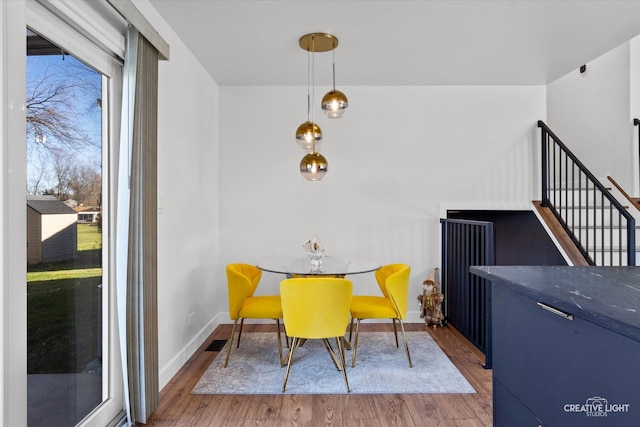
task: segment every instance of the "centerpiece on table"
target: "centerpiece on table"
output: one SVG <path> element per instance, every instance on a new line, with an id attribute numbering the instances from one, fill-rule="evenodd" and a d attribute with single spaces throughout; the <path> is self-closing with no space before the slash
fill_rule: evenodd
<path id="1" fill-rule="evenodd" d="M 302 245 L 305 249 L 310 260 L 311 268 L 311 273 L 317 273 L 322 271 L 322 261 L 325 256 L 324 249 L 321 242 L 314 238 L 310 238 Z"/>

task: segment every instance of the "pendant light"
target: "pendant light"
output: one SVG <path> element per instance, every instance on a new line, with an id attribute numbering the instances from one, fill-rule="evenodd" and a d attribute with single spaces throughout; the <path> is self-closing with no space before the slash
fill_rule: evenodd
<path id="1" fill-rule="evenodd" d="M 335 88 L 335 47 L 333 50 L 333 62 L 332 66 L 333 80 L 333 89 L 325 94 L 322 99 L 321 106 L 327 117 L 332 119 L 341 118 L 345 110 L 348 106 L 348 100 L 345 94 Z M 336 48 L 337 46 L 337 39 L 336 41 Z"/>
<path id="2" fill-rule="evenodd" d="M 307 181 L 321 181 L 328 170 L 328 162 L 324 156 L 314 150 L 304 156 L 300 163 L 300 173 Z"/>
<path id="3" fill-rule="evenodd" d="M 312 148 L 315 143 L 316 145 L 320 143 L 322 139 L 322 132 L 319 126 L 311 121 L 308 120 L 299 126 L 296 132 L 296 139 L 298 143 L 303 149 L 308 150 Z"/>
<path id="4" fill-rule="evenodd" d="M 322 132 L 319 126 L 314 122 L 313 118 L 315 95 L 315 53 L 320 52 L 334 51 L 338 44 L 338 39 L 333 35 L 326 33 L 311 33 L 303 36 L 299 39 L 299 46 L 308 52 L 307 61 L 308 69 L 307 120 L 298 127 L 296 133 L 296 140 L 300 146 L 308 152 L 302 159 L 300 163 L 300 173 L 307 181 L 321 181 L 328 170 L 328 160 L 318 152 L 318 146 L 322 140 Z M 346 96 L 341 92 L 335 90 L 335 55 L 334 53 L 333 68 L 333 90 L 323 97 L 322 107 L 329 118 L 339 118 L 348 104 Z"/>

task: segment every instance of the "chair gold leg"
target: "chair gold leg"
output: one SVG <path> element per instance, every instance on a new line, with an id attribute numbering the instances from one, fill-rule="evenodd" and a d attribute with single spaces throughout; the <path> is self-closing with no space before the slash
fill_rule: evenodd
<path id="1" fill-rule="evenodd" d="M 402 334 L 404 343 L 405 349 L 409 364 L 410 368 L 413 367 L 412 361 L 410 355 L 409 349 L 405 333 L 402 321 L 398 320 L 398 321 L 400 324 Z"/>
<path id="2" fill-rule="evenodd" d="M 351 319 L 349 326 L 349 339 L 347 340 L 343 340 L 343 344 L 345 348 L 345 350 L 351 350 L 351 342 L 352 338 L 353 324 L 354 320 L 352 316 Z M 346 331 L 345 334 L 346 336 Z"/>
<path id="3" fill-rule="evenodd" d="M 286 389 L 286 386 L 288 378 L 290 371 L 293 355 L 293 354 L 298 343 L 298 338 L 294 337 L 292 340 L 292 343 L 289 351 L 288 358 L 287 366 L 285 374 L 282 391 L 284 393 Z"/>
<path id="4" fill-rule="evenodd" d="M 353 326 L 354 322 L 354 318 L 352 316 L 351 319 L 349 327 L 349 338 L 348 342 L 351 343 L 352 341 Z"/>
<path id="5" fill-rule="evenodd" d="M 352 368 L 355 367 L 356 358 L 357 354 L 357 350 L 359 334 L 359 330 L 360 320 L 362 319 L 357 319 L 356 325 L 355 342 L 354 340 L 352 359 Z"/>
<path id="6" fill-rule="evenodd" d="M 341 364 L 338 358 L 338 357 L 331 346 L 329 340 L 325 338 L 323 340 L 325 347 L 330 355 L 337 370 L 341 370 Z"/>
<path id="7" fill-rule="evenodd" d="M 282 344 L 281 339 L 280 326 L 279 319 L 275 319 L 277 326 L 277 334 L 278 350 L 280 367 L 283 367 L 285 362 L 284 361 L 282 353 Z"/>
<path id="8" fill-rule="evenodd" d="M 342 369 L 341 369 L 345 383 L 346 387 L 348 393 L 350 393 L 350 387 L 348 381 L 346 370 L 346 367 L 344 351 L 345 350 L 344 343 L 344 337 L 336 337 L 336 341 L 340 355 L 341 365 Z"/>
<path id="9" fill-rule="evenodd" d="M 291 352 L 293 348 L 293 337 L 291 337 L 291 341 L 289 347 L 288 345 L 288 350 L 287 354 L 283 356 L 283 360 L 285 361 L 285 365 L 289 357 L 289 355 Z M 303 342 L 303 339 L 301 339 L 297 342 L 296 343 L 296 347 L 301 345 L 301 342 Z M 287 341 L 289 339 L 288 335 L 287 337 Z"/>
<path id="10" fill-rule="evenodd" d="M 395 337 L 396 347 L 399 348 L 398 334 L 397 330 L 396 319 L 392 319 L 393 324 L 393 328 Z"/>
<path id="11" fill-rule="evenodd" d="M 240 326 L 238 334 L 237 344 L 237 348 L 239 348 L 240 342 L 243 326 L 244 318 L 241 318 L 240 321 Z"/>
<path id="12" fill-rule="evenodd" d="M 285 341 L 287 349 L 288 348 L 290 348 L 289 338 L 287 334 L 286 333 L 286 327 L 283 322 L 282 324 L 283 332 L 285 336 Z"/>
<path id="13" fill-rule="evenodd" d="M 345 348 L 345 350 L 351 350 L 351 346 L 349 341 L 345 340 L 344 339 L 343 344 Z"/>
<path id="14" fill-rule="evenodd" d="M 224 367 L 227 367 L 231 351 L 231 347 L 232 347 L 235 330 L 237 322 L 237 318 L 233 323 L 232 332 L 228 343 L 227 350 L 227 354 L 225 360 Z"/>

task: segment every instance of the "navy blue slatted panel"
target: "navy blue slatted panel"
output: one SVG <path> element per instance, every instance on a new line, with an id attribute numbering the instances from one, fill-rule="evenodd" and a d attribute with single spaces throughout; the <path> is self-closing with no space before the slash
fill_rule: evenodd
<path id="1" fill-rule="evenodd" d="M 448 323 L 452 325 L 486 356 L 486 367 L 491 369 L 490 282 L 469 272 L 469 267 L 475 265 L 494 265 L 494 243 L 493 224 L 489 222 L 451 219 L 441 219 L 442 231 L 442 291 L 445 297 L 444 302 L 445 315 Z"/>

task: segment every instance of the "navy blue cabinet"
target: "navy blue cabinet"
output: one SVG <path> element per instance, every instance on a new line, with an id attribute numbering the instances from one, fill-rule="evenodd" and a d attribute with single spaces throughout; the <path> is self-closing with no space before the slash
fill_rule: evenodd
<path id="1" fill-rule="evenodd" d="M 493 369 L 494 401 L 494 427 L 528 426 L 567 427 L 609 426 L 613 427 L 640 426 L 640 268 L 566 267 L 472 267 L 472 272 L 492 280 Z"/>
<path id="2" fill-rule="evenodd" d="M 544 424 L 498 380 L 494 378 L 493 383 L 493 404 L 494 426 L 541 426 Z"/>

